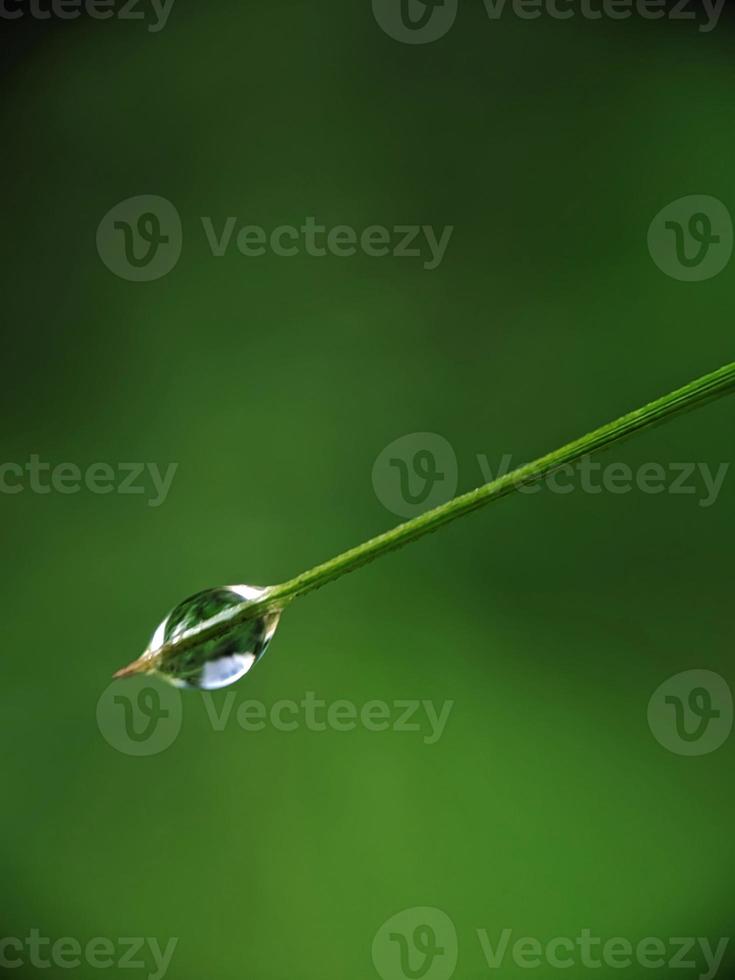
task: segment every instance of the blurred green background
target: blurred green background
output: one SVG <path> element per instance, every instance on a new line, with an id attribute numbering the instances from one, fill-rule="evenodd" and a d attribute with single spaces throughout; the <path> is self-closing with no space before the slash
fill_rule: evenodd
<path id="1" fill-rule="evenodd" d="M 168 975 L 177 979 L 376 977 L 370 946 L 382 922 L 406 907 L 443 909 L 457 928 L 460 978 L 489 972 L 476 936 L 709 936 L 715 945 L 732 920 L 734 736 L 715 752 L 690 759 L 667 751 L 648 730 L 646 710 L 651 693 L 670 675 L 698 667 L 733 681 L 731 551 L 734 476 L 729 473 L 715 506 L 699 507 L 698 496 L 640 493 L 516 495 L 298 602 L 285 617 L 264 661 L 237 686 L 213 696 L 218 710 L 235 694 L 233 718 L 215 732 L 198 692 L 184 692 L 182 731 L 167 750 L 139 759 L 109 745 L 96 724 L 97 704 L 114 670 L 141 652 L 158 621 L 188 593 L 229 582 L 278 582 L 398 522 L 377 498 L 372 482 L 373 461 L 392 440 L 415 431 L 447 438 L 457 455 L 460 490 L 482 482 L 478 453 L 495 465 L 505 452 L 518 464 L 732 359 L 732 265 L 705 283 L 676 281 L 655 266 L 645 244 L 651 218 L 670 200 L 709 193 L 733 208 L 732 23 L 702 34 L 691 21 L 528 21 L 508 15 L 491 24 L 481 4 L 463 4 L 453 30 L 435 44 L 405 46 L 382 32 L 367 2 L 176 2 L 165 29 L 152 34 L 138 21 L 3 25 L 24 46 L 4 78 L 3 461 L 24 464 L 32 453 L 51 463 L 179 463 L 163 506 L 150 507 L 144 494 L 1 495 L 5 677 L 0 691 L 5 797 L 1 934 L 22 937 L 180 937 Z M 312 216 L 327 227 L 411 224 L 456 227 L 443 263 L 427 272 L 418 258 L 212 256 L 200 223 L 230 217 L 270 229 Z M 234 711 L 246 699 L 455 702 L 443 737 L 427 745 L 420 732 L 242 731 Z M 183 224 L 183 252 L 174 270 L 154 282 L 129 282 L 106 269 L 94 245 L 100 219 L 120 200 L 160 194 L 176 206 Z M 732 460 L 734 405 L 725 399 L 613 450 L 632 467 L 648 462 Z M 92 967 L 42 973 L 95 977 Z"/>

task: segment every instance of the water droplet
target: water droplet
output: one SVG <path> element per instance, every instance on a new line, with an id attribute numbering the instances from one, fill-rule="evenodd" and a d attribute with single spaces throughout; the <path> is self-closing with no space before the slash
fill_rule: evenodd
<path id="1" fill-rule="evenodd" d="M 243 677 L 264 654 L 278 624 L 280 612 L 269 612 L 264 615 L 245 621 L 231 634 L 190 646 L 179 653 L 174 650 L 162 663 L 156 664 L 155 669 L 158 674 L 177 687 L 211 690 L 228 686 Z M 230 585 L 200 592 L 184 600 L 172 610 L 155 631 L 147 649 L 137 663 L 144 665 L 162 645 L 174 642 L 190 631 L 228 610 L 234 610 L 261 598 L 267 593 L 267 589 L 244 585 Z M 135 663 L 126 671 L 134 673 Z"/>

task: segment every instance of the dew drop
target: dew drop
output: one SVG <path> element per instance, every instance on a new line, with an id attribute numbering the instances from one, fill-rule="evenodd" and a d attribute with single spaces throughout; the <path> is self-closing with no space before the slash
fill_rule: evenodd
<path id="1" fill-rule="evenodd" d="M 163 678 L 178 687 L 212 690 L 228 686 L 243 677 L 264 654 L 278 624 L 279 612 L 270 612 L 241 624 L 233 634 L 201 643 L 167 657 L 164 663 L 157 665 L 156 670 Z M 184 600 L 175 607 L 157 628 L 141 660 L 149 659 L 162 644 L 174 642 L 187 632 L 228 610 L 234 610 L 261 598 L 267 593 L 268 589 L 244 585 L 230 585 L 200 592 Z"/>

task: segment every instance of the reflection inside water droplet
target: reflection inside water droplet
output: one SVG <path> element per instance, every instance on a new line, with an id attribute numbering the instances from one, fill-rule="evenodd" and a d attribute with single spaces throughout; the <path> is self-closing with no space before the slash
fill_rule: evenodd
<path id="1" fill-rule="evenodd" d="M 212 690 L 230 685 L 246 674 L 265 652 L 278 624 L 279 612 L 270 612 L 262 616 L 244 622 L 230 635 L 200 643 L 178 653 L 174 651 L 156 669 L 161 676 L 176 686 Z M 158 626 L 144 655 L 148 657 L 164 644 L 174 642 L 186 633 L 226 610 L 245 605 L 263 597 L 268 589 L 244 585 L 232 585 L 200 592 L 182 601 Z"/>

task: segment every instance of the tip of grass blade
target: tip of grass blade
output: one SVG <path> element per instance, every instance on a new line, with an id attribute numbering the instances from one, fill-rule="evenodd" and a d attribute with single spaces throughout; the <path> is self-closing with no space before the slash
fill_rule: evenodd
<path id="1" fill-rule="evenodd" d="M 140 660 L 136 660 L 116 672 L 112 675 L 114 679 L 121 679 L 137 675 L 141 673 L 145 673 L 149 666 Z"/>

